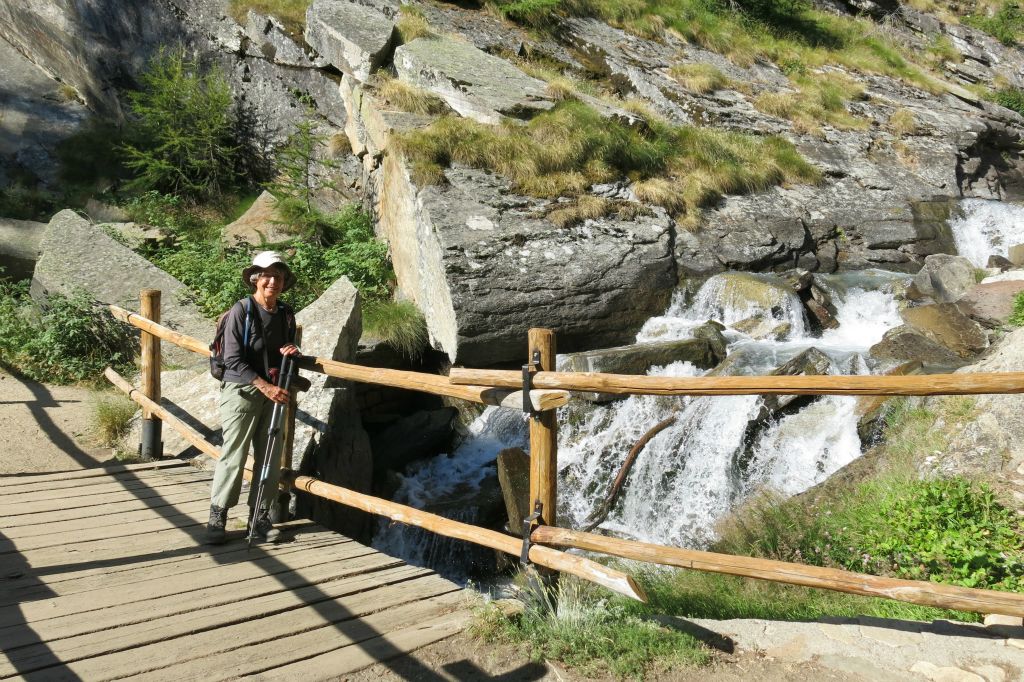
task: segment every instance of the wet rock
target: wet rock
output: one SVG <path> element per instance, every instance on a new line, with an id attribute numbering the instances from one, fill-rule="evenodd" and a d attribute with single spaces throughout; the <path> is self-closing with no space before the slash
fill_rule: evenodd
<path id="1" fill-rule="evenodd" d="M 992 282 L 975 285 L 959 300 L 957 304 L 960 310 L 983 326 L 992 329 L 1000 327 L 1005 324 L 1012 313 L 1015 299 L 1018 294 L 1024 290 L 1024 280 L 1009 280 L 998 282 Z"/>
<path id="2" fill-rule="evenodd" d="M 915 360 L 921 361 L 929 373 L 948 370 L 962 366 L 964 362 L 959 356 L 948 348 L 934 341 L 909 325 L 901 325 L 887 331 L 880 342 L 872 346 L 869 351 L 871 357 L 884 362 L 904 363 Z"/>
<path id="3" fill-rule="evenodd" d="M 709 369 L 720 362 L 720 357 L 714 352 L 711 341 L 703 338 L 694 338 L 673 341 L 637 344 L 564 355 L 559 357 L 558 366 L 569 372 L 593 372 L 640 375 L 645 374 L 651 367 L 667 365 L 676 362 L 689 362 L 702 369 Z M 593 402 L 607 402 L 623 398 L 627 396 L 599 393 L 581 393 L 580 396 Z"/>
<path id="4" fill-rule="evenodd" d="M 0 218 L 0 277 L 16 281 L 31 278 L 47 225 L 40 222 Z"/>
<path id="5" fill-rule="evenodd" d="M 905 323 L 933 341 L 951 350 L 960 358 L 969 358 L 988 348 L 988 337 L 977 323 L 962 312 L 954 303 L 942 303 L 903 309 L 900 314 Z"/>
<path id="6" fill-rule="evenodd" d="M 882 434 L 888 403 L 893 399 L 889 396 L 861 396 L 856 399 L 854 413 L 858 418 L 857 431 L 863 445 L 866 448 L 877 443 Z M 888 375 L 898 375 L 902 376 L 923 374 L 924 368 L 923 363 L 919 360 L 911 360 L 884 373 Z"/>
<path id="7" fill-rule="evenodd" d="M 514 535 L 522 537 L 522 522 L 532 513 L 529 503 L 530 460 L 528 455 L 520 448 L 508 448 L 499 453 L 496 460 L 497 466 L 497 473 L 508 516 L 508 530 Z"/>
<path id="8" fill-rule="evenodd" d="M 690 331 L 693 338 L 706 340 L 709 344 L 715 360 L 715 365 L 721 362 L 727 357 L 727 341 L 722 333 L 725 328 L 725 326 L 713 320 L 710 320 Z"/>
<path id="9" fill-rule="evenodd" d="M 214 323 L 203 316 L 194 305 L 186 302 L 188 290 L 182 283 L 118 242 L 71 210 L 63 210 L 54 216 L 43 232 L 39 258 L 35 266 L 31 287 L 32 297 L 39 301 L 54 293 L 69 294 L 87 284 L 89 296 L 102 303 L 112 303 L 131 310 L 139 310 L 139 292 L 144 289 L 161 289 L 161 321 L 165 326 L 205 341 L 213 338 Z M 187 367 L 208 365 L 206 358 L 165 342 L 162 351 L 168 361 Z"/>
<path id="10" fill-rule="evenodd" d="M 527 75 L 506 60 L 490 55 L 465 42 L 446 38 L 419 38 L 395 49 L 394 66 L 401 79 L 425 89 L 444 99 L 450 107 L 461 115 L 488 124 L 497 124 L 505 117 L 526 119 L 553 107 L 555 103 L 547 93 L 545 82 Z"/>
<path id="11" fill-rule="evenodd" d="M 917 291 L 939 303 L 948 303 L 957 301 L 962 295 L 976 283 L 974 266 L 968 258 L 944 254 L 934 254 L 926 257 L 922 268 L 912 281 Z"/>
<path id="12" fill-rule="evenodd" d="M 456 409 L 450 407 L 436 410 L 423 411 L 412 414 L 399 420 L 371 439 L 374 476 L 379 477 L 386 470 L 401 472 L 407 464 L 417 460 L 429 458 L 450 450 L 453 434 L 453 423 L 458 413 Z"/>
<path id="13" fill-rule="evenodd" d="M 346 0 L 314 0 L 306 13 L 305 41 L 330 64 L 361 81 L 366 81 L 373 72 L 390 58 L 395 37 L 394 22 L 376 9 Z"/>
<path id="14" fill-rule="evenodd" d="M 997 254 L 994 254 L 989 256 L 988 260 L 986 264 L 986 268 L 991 270 L 993 269 L 1001 271 L 1005 271 L 1014 267 L 1014 263 L 1007 258 Z"/>
<path id="15" fill-rule="evenodd" d="M 295 236 L 282 221 L 281 216 L 276 212 L 277 199 L 267 191 L 263 191 L 249 209 L 235 221 L 223 228 L 221 240 L 229 246 L 240 242 L 251 245 L 282 242 Z"/>

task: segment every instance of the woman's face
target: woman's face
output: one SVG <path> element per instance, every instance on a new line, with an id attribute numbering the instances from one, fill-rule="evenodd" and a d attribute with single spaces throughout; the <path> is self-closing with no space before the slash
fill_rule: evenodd
<path id="1" fill-rule="evenodd" d="M 256 290 L 264 300 L 275 300 L 280 294 L 285 284 L 286 271 L 277 264 L 263 270 L 256 279 Z"/>

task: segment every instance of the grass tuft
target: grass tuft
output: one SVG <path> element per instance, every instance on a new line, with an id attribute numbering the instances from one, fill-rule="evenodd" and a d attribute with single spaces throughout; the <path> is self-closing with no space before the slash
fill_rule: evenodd
<path id="1" fill-rule="evenodd" d="M 414 359 L 420 357 L 428 342 L 428 337 L 425 318 L 412 301 L 369 301 L 363 304 L 363 321 L 366 332 L 391 346 L 409 358 Z"/>
<path id="2" fill-rule="evenodd" d="M 129 429 L 131 420 L 138 410 L 138 405 L 120 393 L 114 393 L 107 391 L 101 392 L 97 391 L 93 395 L 93 434 L 99 443 L 108 447 L 117 447 Z"/>
<path id="3" fill-rule="evenodd" d="M 581 195 L 572 204 L 565 206 L 560 206 L 548 213 L 547 217 L 556 227 L 567 228 L 580 224 L 590 219 L 598 219 L 610 214 L 614 208 L 614 203 L 604 198 L 587 195 Z"/>
<path id="4" fill-rule="evenodd" d="M 400 80 L 383 72 L 379 72 L 375 77 L 374 82 L 377 96 L 386 103 L 402 111 L 427 115 L 437 115 L 451 111 L 448 105 L 440 98 L 418 87 Z"/>
<path id="5" fill-rule="evenodd" d="M 287 32 L 294 36 L 302 36 L 305 28 L 306 12 L 312 0 L 230 0 L 229 10 L 233 18 L 241 25 L 245 26 L 247 14 L 250 9 L 258 13 L 275 17 L 283 24 Z"/>
<path id="6" fill-rule="evenodd" d="M 411 161 L 414 178 L 432 179 L 439 176 L 438 169 L 456 163 L 492 170 L 508 178 L 518 192 L 540 197 L 574 196 L 585 193 L 592 184 L 612 181 L 625 177 L 635 181 L 663 178 L 677 189 L 674 193 L 665 192 L 667 210 L 694 209 L 721 196 L 759 191 L 783 182 L 816 182 L 820 177 L 818 171 L 800 157 L 792 145 L 778 137 L 762 137 L 695 127 L 674 127 L 651 117 L 647 130 L 641 132 L 616 121 L 603 118 L 593 109 L 580 102 L 566 101 L 522 125 L 514 122 L 492 127 L 462 118 L 444 116 L 429 127 L 397 136 L 397 148 Z"/>
<path id="7" fill-rule="evenodd" d="M 713 65 L 700 63 L 702 64 L 681 64 L 671 67 L 669 73 L 674 78 L 685 88 L 698 94 L 704 94 L 732 86 L 732 81 Z"/>
<path id="8" fill-rule="evenodd" d="M 396 25 L 401 42 L 406 44 L 418 38 L 436 38 L 437 34 L 435 33 L 419 7 L 412 5 L 406 4 L 401 7 L 399 18 Z"/>
<path id="9" fill-rule="evenodd" d="M 1018 327 L 1024 326 L 1024 292 L 1020 292 L 1014 297 L 1012 313 L 1008 319 L 1009 324 Z"/>
<path id="10" fill-rule="evenodd" d="M 914 135 L 917 131 L 917 119 L 913 112 L 905 108 L 900 108 L 893 112 L 888 121 L 888 127 L 894 134 L 900 137 L 908 135 Z"/>

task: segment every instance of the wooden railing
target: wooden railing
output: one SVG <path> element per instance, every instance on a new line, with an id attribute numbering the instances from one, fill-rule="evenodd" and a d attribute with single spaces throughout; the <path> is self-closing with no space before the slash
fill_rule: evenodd
<path id="1" fill-rule="evenodd" d="M 787 376 L 674 378 L 608 374 L 554 372 L 555 336 L 550 329 L 530 329 L 528 340 L 528 363 L 521 372 L 453 368 L 449 377 L 406 371 L 367 367 L 315 357 L 300 363 L 301 368 L 341 379 L 402 388 L 530 412 L 530 502 L 537 514 L 528 537 L 528 559 L 539 565 L 578 576 L 635 599 L 646 601 L 644 593 L 627 574 L 588 559 L 551 549 L 567 547 L 660 564 L 976 612 L 1024 616 L 1024 595 L 889 578 L 808 565 L 682 549 L 556 528 L 557 468 L 557 424 L 555 408 L 567 404 L 570 391 L 628 394 L 682 395 L 789 394 L 818 395 L 926 395 L 1024 392 L 1024 373 L 965 374 L 914 376 Z M 450 537 L 518 555 L 524 546 L 518 538 L 470 525 L 285 470 L 281 483 L 320 497 Z M 159 376 L 145 380 L 146 389 L 140 392 L 109 368 L 105 375 L 155 419 L 161 419 L 207 455 L 219 459 L 220 451 L 200 434 L 159 405 Z M 150 335 L 208 357 L 207 344 L 160 325 L 154 319 L 110 305 L 113 316 L 142 330 L 144 339 Z M 159 344 L 147 343 L 142 347 L 157 357 L 143 358 L 143 367 L 159 367 Z M 250 457 L 245 476 L 250 478 L 252 462 Z"/>

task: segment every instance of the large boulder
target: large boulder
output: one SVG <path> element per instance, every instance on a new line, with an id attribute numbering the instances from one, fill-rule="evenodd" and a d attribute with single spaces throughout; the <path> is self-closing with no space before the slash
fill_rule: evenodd
<path id="1" fill-rule="evenodd" d="M 935 342 L 949 349 L 961 358 L 971 358 L 988 347 L 988 337 L 982 328 L 956 305 L 949 303 L 942 303 L 903 309 L 900 314 L 905 323 Z"/>
<path id="2" fill-rule="evenodd" d="M 712 342 L 704 338 L 692 338 L 665 342 L 643 343 L 563 355 L 558 357 L 558 366 L 561 371 L 643 375 L 652 367 L 667 365 L 676 362 L 688 362 L 702 369 L 710 369 L 725 357 L 716 354 Z M 581 393 L 580 396 L 593 402 L 609 402 L 626 396 L 602 393 Z"/>
<path id="3" fill-rule="evenodd" d="M 933 466 L 946 474 L 979 474 L 985 477 L 1024 475 L 1024 394 L 983 394 L 972 398 L 973 408 L 968 415 L 957 423 L 947 446 L 933 461 Z M 1017 329 L 1003 337 L 987 356 L 978 363 L 959 369 L 959 373 L 1024 372 L 1024 329 Z M 933 404 L 946 398 L 930 398 L 929 403 Z"/>
<path id="4" fill-rule="evenodd" d="M 23 280 L 31 277 L 39 254 L 39 250 L 47 224 L 33 221 L 17 220 L 0 218 L 0 277 L 9 278 L 13 280 Z"/>
<path id="5" fill-rule="evenodd" d="M 922 268 L 913 279 L 913 287 L 921 294 L 929 297 L 938 303 L 950 303 L 959 300 L 962 295 L 976 283 L 975 274 L 975 267 L 969 259 L 959 256 L 944 254 L 934 254 L 926 257 Z"/>
<path id="6" fill-rule="evenodd" d="M 728 325 L 738 329 L 755 338 L 762 338 L 779 333 L 779 325 L 788 325 L 784 333 L 802 333 L 806 327 L 801 300 L 786 281 L 778 277 L 740 272 L 728 272 L 715 275 L 707 281 L 701 292 L 704 310 L 711 318 L 722 320 Z"/>
<path id="7" fill-rule="evenodd" d="M 1009 280 L 978 284 L 967 291 L 957 304 L 961 311 L 985 327 L 990 328 L 996 328 L 1005 324 L 1013 311 L 1015 299 L 1024 289 L 1024 280 Z"/>
<path id="8" fill-rule="evenodd" d="M 306 18 L 305 41 L 328 62 L 340 70 L 363 82 L 390 57 L 395 35 L 395 26 L 393 21 L 375 8 L 346 0 L 314 0 L 307 11 Z"/>
<path id="9" fill-rule="evenodd" d="M 932 372 L 945 371 L 963 366 L 964 362 L 958 355 L 945 346 L 935 341 L 916 329 L 908 325 L 900 325 L 889 330 L 884 334 L 882 340 L 869 349 L 870 356 L 886 364 L 899 364 L 911 361 L 920 361 L 927 370 Z"/>
<path id="10" fill-rule="evenodd" d="M 248 210 L 236 220 L 223 228 L 222 233 L 222 239 L 225 244 L 232 245 L 238 242 L 254 245 L 281 242 L 294 237 L 282 220 L 276 209 L 277 200 L 269 191 L 263 191 Z"/>
<path id="11" fill-rule="evenodd" d="M 399 78 L 436 94 L 445 100 L 451 108 L 463 116 L 490 124 L 499 123 L 503 117 L 528 118 L 555 105 L 547 91 L 547 86 L 543 81 L 529 76 L 506 60 L 488 54 L 469 43 L 450 38 L 419 38 L 395 50 L 394 62 Z"/>
<path id="12" fill-rule="evenodd" d="M 31 285 L 32 297 L 39 301 L 54 293 L 69 295 L 77 289 L 85 289 L 91 297 L 102 303 L 114 304 L 136 312 L 139 308 L 139 296 L 142 289 L 159 289 L 161 293 L 161 323 L 172 329 L 205 341 L 213 339 L 214 323 L 203 316 L 195 306 L 187 302 L 188 289 L 179 281 L 115 240 L 71 210 L 63 210 L 53 217 L 44 231 L 40 246 L 40 256 L 35 268 Z M 164 342 L 162 352 L 165 359 L 185 367 L 206 365 L 206 358 Z"/>

